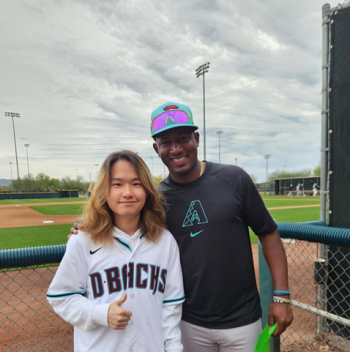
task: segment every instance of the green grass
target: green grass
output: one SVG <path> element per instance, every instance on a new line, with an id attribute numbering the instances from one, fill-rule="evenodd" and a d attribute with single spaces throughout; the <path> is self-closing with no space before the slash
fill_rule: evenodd
<path id="1" fill-rule="evenodd" d="M 299 199 L 291 200 L 292 199 L 286 200 L 270 200 L 264 199 L 264 203 L 268 208 L 273 207 L 295 206 L 306 205 L 314 205 L 312 204 L 319 205 L 320 203 L 319 197 L 318 199 L 307 199 L 303 200 Z"/>
<path id="2" fill-rule="evenodd" d="M 257 243 L 259 239 L 258 238 L 251 229 L 250 227 L 249 230 L 249 234 L 251 242 L 252 243 Z"/>
<path id="3" fill-rule="evenodd" d="M 304 208 L 288 209 L 268 210 L 274 220 L 277 222 L 288 222 L 292 223 L 299 222 L 314 221 L 318 221 L 320 217 L 320 207 L 312 207 L 310 208 Z M 250 236 L 252 244 L 258 242 L 258 238 L 250 228 L 249 231 Z"/>
<path id="4" fill-rule="evenodd" d="M 79 215 L 83 213 L 83 204 L 67 204 L 63 205 L 57 205 L 37 206 L 31 206 L 30 208 L 36 211 L 46 215 Z"/>
<path id="5" fill-rule="evenodd" d="M 71 223 L 66 225 L 58 225 L 38 226 L 30 227 L 14 228 L 10 228 L 0 229 L 0 250 L 7 249 L 11 249 L 31 247 L 44 246 L 63 244 L 67 243 L 67 237 L 70 233 Z"/>
<path id="6" fill-rule="evenodd" d="M 316 221 L 320 219 L 320 208 L 318 207 L 312 207 L 310 208 L 305 208 L 287 209 L 271 210 L 269 211 L 271 215 L 276 222 L 289 222 L 293 223 L 298 222 L 312 221 Z"/>
<path id="7" fill-rule="evenodd" d="M 74 198 L 55 198 L 35 199 L 16 199 L 4 200 L 0 200 L 0 205 L 13 204 L 22 204 L 37 203 L 41 203 L 60 202 L 66 202 L 85 201 L 89 199 L 90 198 L 85 197 L 81 197 L 77 198 L 78 197 Z"/>

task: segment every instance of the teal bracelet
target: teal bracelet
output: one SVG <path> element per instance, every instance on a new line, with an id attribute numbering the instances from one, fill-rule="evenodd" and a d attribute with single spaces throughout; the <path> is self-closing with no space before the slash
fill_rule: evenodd
<path id="1" fill-rule="evenodd" d="M 290 295 L 290 292 L 288 291 L 287 291 L 276 290 L 272 292 L 275 293 L 279 293 L 286 294 Z"/>

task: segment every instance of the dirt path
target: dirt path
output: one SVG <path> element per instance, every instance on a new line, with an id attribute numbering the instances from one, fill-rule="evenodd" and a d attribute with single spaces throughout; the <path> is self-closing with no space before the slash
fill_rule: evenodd
<path id="1" fill-rule="evenodd" d="M 79 201 L 75 202 L 62 202 L 40 203 L 14 204 L 0 205 L 0 228 L 26 227 L 29 226 L 50 226 L 60 224 L 73 224 L 78 215 L 45 215 L 38 212 L 28 207 L 31 206 L 62 205 L 69 204 L 84 204 L 84 201 Z M 53 223 L 47 224 L 42 221 L 53 221 Z"/>

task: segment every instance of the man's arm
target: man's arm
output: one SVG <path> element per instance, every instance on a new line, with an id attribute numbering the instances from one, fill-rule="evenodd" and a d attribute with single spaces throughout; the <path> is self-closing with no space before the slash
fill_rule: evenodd
<path id="1" fill-rule="evenodd" d="M 288 278 L 288 268 L 286 256 L 282 241 L 281 240 L 277 230 L 276 229 L 273 233 L 259 237 L 262 247 L 264 256 L 270 270 L 273 282 L 274 290 L 285 291 L 289 291 Z M 293 315 L 290 304 L 271 303 L 269 310 L 268 322 L 270 327 L 277 321 L 277 328 L 273 336 L 277 336 L 284 332 L 288 326 L 293 322 Z M 289 296 L 282 295 L 285 298 L 289 298 Z"/>

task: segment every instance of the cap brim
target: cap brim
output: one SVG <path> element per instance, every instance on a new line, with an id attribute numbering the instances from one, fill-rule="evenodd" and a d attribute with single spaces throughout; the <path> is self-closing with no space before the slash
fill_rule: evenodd
<path id="1" fill-rule="evenodd" d="M 198 129 L 198 126 L 197 126 L 190 124 L 174 124 L 176 125 L 172 125 L 166 126 L 167 127 L 161 129 L 160 131 L 156 131 L 156 132 L 152 134 L 153 139 L 154 138 L 160 134 L 171 129 L 185 127 L 192 129 L 194 131 Z"/>

